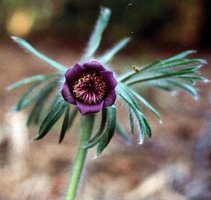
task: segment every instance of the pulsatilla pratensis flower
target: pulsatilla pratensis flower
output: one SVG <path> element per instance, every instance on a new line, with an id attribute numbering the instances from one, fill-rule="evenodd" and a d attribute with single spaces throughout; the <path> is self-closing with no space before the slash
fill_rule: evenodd
<path id="1" fill-rule="evenodd" d="M 102 108 L 110 106 L 113 104 L 116 98 L 116 93 L 115 89 L 117 82 L 114 77 L 112 72 L 108 70 L 97 61 L 93 60 L 81 65 L 77 63 L 65 73 L 65 81 L 63 87 L 61 91 L 63 98 L 68 102 L 77 106 L 78 109 L 83 116 L 89 113 L 94 113 L 99 112 Z"/>
<path id="2" fill-rule="evenodd" d="M 141 88 L 151 87 L 155 87 L 169 91 L 173 91 L 181 89 L 191 94 L 192 96 L 197 97 L 198 93 L 196 86 L 196 82 L 202 81 L 207 83 L 209 81 L 198 73 L 201 66 L 207 64 L 206 60 L 195 58 L 190 59 L 186 57 L 195 52 L 194 50 L 186 51 L 173 56 L 164 60 L 156 60 L 142 67 L 136 66 L 128 73 L 124 74 L 118 78 L 118 87 L 112 72 L 108 70 L 103 66 L 110 62 L 118 51 L 125 47 L 130 40 L 128 37 L 123 39 L 103 54 L 99 56 L 100 61 L 90 59 L 94 58 L 101 41 L 103 33 L 108 23 L 111 12 L 108 8 L 101 8 L 100 15 L 83 55 L 80 60 L 89 60 L 88 62 L 81 64 L 76 63 L 75 65 L 68 69 L 63 65 L 47 57 L 34 48 L 23 39 L 13 36 L 12 39 L 27 50 L 56 70 L 53 74 L 43 74 L 30 77 L 19 81 L 9 86 L 8 89 L 15 89 L 28 84 L 32 84 L 21 96 L 14 109 L 16 112 L 34 104 L 27 121 L 27 125 L 38 124 L 39 128 L 38 135 L 33 139 L 38 140 L 47 135 L 50 130 L 59 119 L 63 118 L 59 139 L 59 143 L 62 142 L 68 129 L 77 115 L 77 109 L 71 109 L 68 103 L 76 105 L 81 114 L 88 116 L 82 117 L 83 127 L 81 137 L 73 167 L 72 175 L 67 191 L 66 199 L 75 199 L 77 193 L 77 189 L 80 184 L 80 178 L 84 164 L 88 149 L 96 146 L 96 154 L 98 157 L 108 145 L 116 132 L 120 136 L 128 143 L 130 139 L 126 133 L 122 120 L 118 120 L 118 109 L 113 105 L 117 94 L 124 105 L 124 111 L 127 111 L 129 125 L 132 134 L 137 132 L 139 139 L 139 143 L 143 143 L 146 136 L 151 137 L 151 129 L 147 119 L 139 105 L 146 107 L 150 111 L 160 120 L 160 113 L 141 95 Z M 59 95 L 55 92 L 60 84 L 61 78 L 65 78 L 61 92 Z M 102 109 L 102 116 L 99 121 L 94 115 L 86 115 L 89 113 L 96 113 Z M 96 130 L 92 128 L 96 121 L 100 127 Z M 53 102 L 48 107 L 48 112 L 44 113 L 49 102 Z M 50 95 L 54 92 L 53 100 L 50 100 Z M 132 87 L 138 84 L 140 87 Z"/>

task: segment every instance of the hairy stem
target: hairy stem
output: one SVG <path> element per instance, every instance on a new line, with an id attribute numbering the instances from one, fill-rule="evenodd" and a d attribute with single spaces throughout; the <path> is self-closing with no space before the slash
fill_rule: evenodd
<path id="1" fill-rule="evenodd" d="M 83 145 L 87 143 L 90 138 L 93 124 L 93 117 L 95 117 L 91 114 L 88 115 L 82 118 L 82 133 L 79 146 L 78 148 L 71 172 L 71 176 L 70 181 L 67 192 L 65 200 L 75 200 L 77 193 L 83 169 L 85 162 L 87 152 L 87 148 L 84 148 Z"/>

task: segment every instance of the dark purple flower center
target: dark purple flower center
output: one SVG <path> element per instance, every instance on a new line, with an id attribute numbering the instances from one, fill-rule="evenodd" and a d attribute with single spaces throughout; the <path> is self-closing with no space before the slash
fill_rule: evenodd
<path id="1" fill-rule="evenodd" d="M 103 100 L 104 97 L 106 93 L 106 84 L 104 80 L 98 75 L 94 72 L 90 72 L 86 74 L 85 74 L 80 78 L 73 84 L 73 90 L 72 90 L 74 97 L 80 100 L 84 103 L 89 104 L 96 104 Z"/>

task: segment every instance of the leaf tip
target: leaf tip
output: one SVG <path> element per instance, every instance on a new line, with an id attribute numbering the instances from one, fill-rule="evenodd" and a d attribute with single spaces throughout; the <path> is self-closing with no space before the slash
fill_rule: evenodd
<path id="1" fill-rule="evenodd" d="M 189 52 L 189 54 L 197 53 L 197 50 L 192 49 L 192 50 L 187 51 Z"/>
<path id="2" fill-rule="evenodd" d="M 131 37 L 127 37 L 126 36 L 125 41 L 129 42 L 133 39 Z"/>
<path id="3" fill-rule="evenodd" d="M 195 94 L 194 96 L 194 100 L 197 101 L 199 100 L 199 98 L 198 94 Z"/>
<path id="4" fill-rule="evenodd" d="M 139 138 L 138 144 L 142 145 L 144 143 L 144 139 L 141 135 Z"/>
<path id="5" fill-rule="evenodd" d="M 209 62 L 205 59 L 201 59 L 201 63 L 205 65 L 209 64 L 207 63 Z"/>
<path id="6" fill-rule="evenodd" d="M 12 89 L 11 85 L 8 86 L 4 89 L 7 91 L 11 91 Z"/>
<path id="7" fill-rule="evenodd" d="M 22 39 L 16 36 L 11 36 L 11 39 L 16 42 L 16 41 Z"/>
<path id="8" fill-rule="evenodd" d="M 97 159 L 98 157 L 98 155 L 95 155 L 93 158 L 93 160 Z"/>
<path id="9" fill-rule="evenodd" d="M 96 159 L 101 155 L 102 151 L 103 150 L 97 150 L 96 154 L 94 158 L 95 159 Z"/>
<path id="10" fill-rule="evenodd" d="M 203 83 L 206 83 L 204 84 L 209 83 L 211 82 L 210 80 L 205 78 L 203 81 Z"/>
<path id="11" fill-rule="evenodd" d="M 110 16 L 111 12 L 111 10 L 109 8 L 105 7 L 101 7 L 101 14 L 103 14 L 105 16 Z"/>
<path id="12" fill-rule="evenodd" d="M 59 139 L 58 144 L 61 144 L 62 140 L 60 140 Z"/>
<path id="13" fill-rule="evenodd" d="M 33 140 L 35 140 L 36 141 L 40 139 L 40 135 L 39 134 L 35 136 L 34 135 Z"/>

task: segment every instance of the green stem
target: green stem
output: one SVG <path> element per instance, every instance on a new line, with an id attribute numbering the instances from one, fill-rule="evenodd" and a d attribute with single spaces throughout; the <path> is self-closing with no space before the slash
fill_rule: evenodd
<path id="1" fill-rule="evenodd" d="M 86 157 L 87 152 L 87 148 L 84 148 L 83 145 L 87 143 L 90 138 L 93 124 L 93 114 L 88 114 L 88 115 L 82 118 L 82 133 L 79 146 L 78 148 L 71 172 L 71 176 L 70 181 L 67 192 L 65 200 L 75 200 L 77 193 L 78 188 L 80 181 Z"/>

